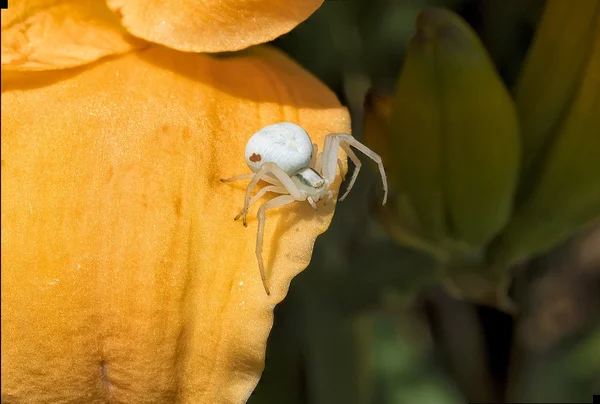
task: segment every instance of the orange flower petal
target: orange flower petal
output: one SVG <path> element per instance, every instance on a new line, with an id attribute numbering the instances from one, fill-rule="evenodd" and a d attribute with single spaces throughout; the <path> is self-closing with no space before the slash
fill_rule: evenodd
<path id="1" fill-rule="evenodd" d="M 288 32 L 306 19 L 321 6 L 324 0 L 194 0 L 151 2 L 144 0 L 107 0 L 108 5 L 118 14 L 122 16 L 122 23 L 132 34 L 150 41 L 162 44 L 175 49 L 192 52 L 219 52 L 240 50 L 256 44 L 268 42 Z"/>
<path id="2" fill-rule="evenodd" d="M 3 71 L 34 71 L 67 68 L 89 63 L 109 55 L 119 54 L 147 45 L 142 41 L 131 37 L 119 23 L 117 18 L 107 7 L 105 2 L 97 0 L 82 1 L 78 0 L 29 0 L 18 2 L 12 1 L 9 8 L 1 11 L 2 21 L 1 55 Z"/>
<path id="3" fill-rule="evenodd" d="M 329 226 L 334 204 L 314 212 L 308 203 L 297 203 L 267 212 L 265 258 L 272 295 L 268 297 L 263 289 L 254 252 L 257 222 L 252 208 L 248 229 L 232 219 L 243 205 L 246 182 L 224 184 L 218 179 L 248 172 L 243 156 L 247 138 L 262 126 L 279 121 L 293 121 L 305 127 L 320 146 L 326 133 L 349 131 L 349 116 L 331 91 L 285 56 L 269 48 L 252 48 L 242 55 L 217 58 L 209 55 L 180 53 L 161 46 L 70 71 L 35 73 L 22 80 L 2 83 L 2 279 L 2 398 L 12 402 L 242 403 L 248 398 L 262 372 L 267 337 L 272 325 L 274 305 L 284 298 L 291 279 L 308 265 L 315 238 Z"/>

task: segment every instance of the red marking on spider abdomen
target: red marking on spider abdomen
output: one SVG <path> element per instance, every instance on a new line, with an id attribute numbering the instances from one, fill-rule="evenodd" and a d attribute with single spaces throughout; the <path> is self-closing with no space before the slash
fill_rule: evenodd
<path id="1" fill-rule="evenodd" d="M 261 161 L 262 158 L 260 154 L 253 153 L 249 158 L 250 161 L 253 162 L 257 162 Z"/>

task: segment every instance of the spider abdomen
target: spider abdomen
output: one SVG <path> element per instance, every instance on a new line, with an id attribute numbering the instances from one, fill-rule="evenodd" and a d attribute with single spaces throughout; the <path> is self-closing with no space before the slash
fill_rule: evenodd
<path id="1" fill-rule="evenodd" d="M 301 127 L 295 124 L 288 122 L 283 122 L 270 125 L 263 128 L 254 134 L 248 141 L 245 152 L 245 157 L 247 165 L 253 172 L 257 172 L 265 162 L 273 162 L 291 176 L 303 169 L 309 167 L 311 162 L 313 150 L 312 142 L 307 132 Z"/>

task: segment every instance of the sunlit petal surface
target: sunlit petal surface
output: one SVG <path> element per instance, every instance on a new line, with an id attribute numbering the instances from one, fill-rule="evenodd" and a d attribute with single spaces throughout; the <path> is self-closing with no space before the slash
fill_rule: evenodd
<path id="1" fill-rule="evenodd" d="M 120 24 L 117 17 L 107 7 L 105 1 L 93 0 L 24 0 L 10 2 L 10 7 L 1 11 L 2 22 L 1 49 L 2 71 L 34 71 L 60 69 L 82 65 L 110 55 L 120 54 L 147 46 L 143 41 L 132 37 Z"/>
<path id="2" fill-rule="evenodd" d="M 121 17 L 123 25 L 133 34 L 141 38 L 183 51 L 202 52 L 218 52 L 240 50 L 256 44 L 268 42 L 288 32 L 306 19 L 320 7 L 324 0 L 190 0 L 168 1 L 126 0 L 107 0 L 108 5 Z"/>

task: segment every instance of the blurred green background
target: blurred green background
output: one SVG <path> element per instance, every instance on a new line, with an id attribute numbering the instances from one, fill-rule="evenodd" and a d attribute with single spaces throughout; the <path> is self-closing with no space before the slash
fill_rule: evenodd
<path id="1" fill-rule="evenodd" d="M 276 308 L 274 327 L 269 338 L 265 372 L 249 404 L 369 404 L 495 402 L 591 402 L 592 393 L 600 394 L 600 228 L 589 228 L 542 255 L 522 264 L 509 290 L 519 309 L 514 315 L 453 298 L 438 281 L 435 261 L 423 253 L 403 247 L 391 239 L 372 211 L 381 200 L 380 181 L 375 171 L 364 168 L 350 197 L 338 204 L 330 230 L 318 238 L 310 266 L 292 282 L 288 297 Z M 540 0 L 325 0 L 323 6 L 298 28 L 272 42 L 327 84 L 350 110 L 355 138 L 363 140 L 364 97 L 369 89 L 392 93 L 403 63 L 407 43 L 415 31 L 415 18 L 424 7 L 443 7 L 459 14 L 478 34 L 509 91 L 513 91 L 546 2 Z"/>

